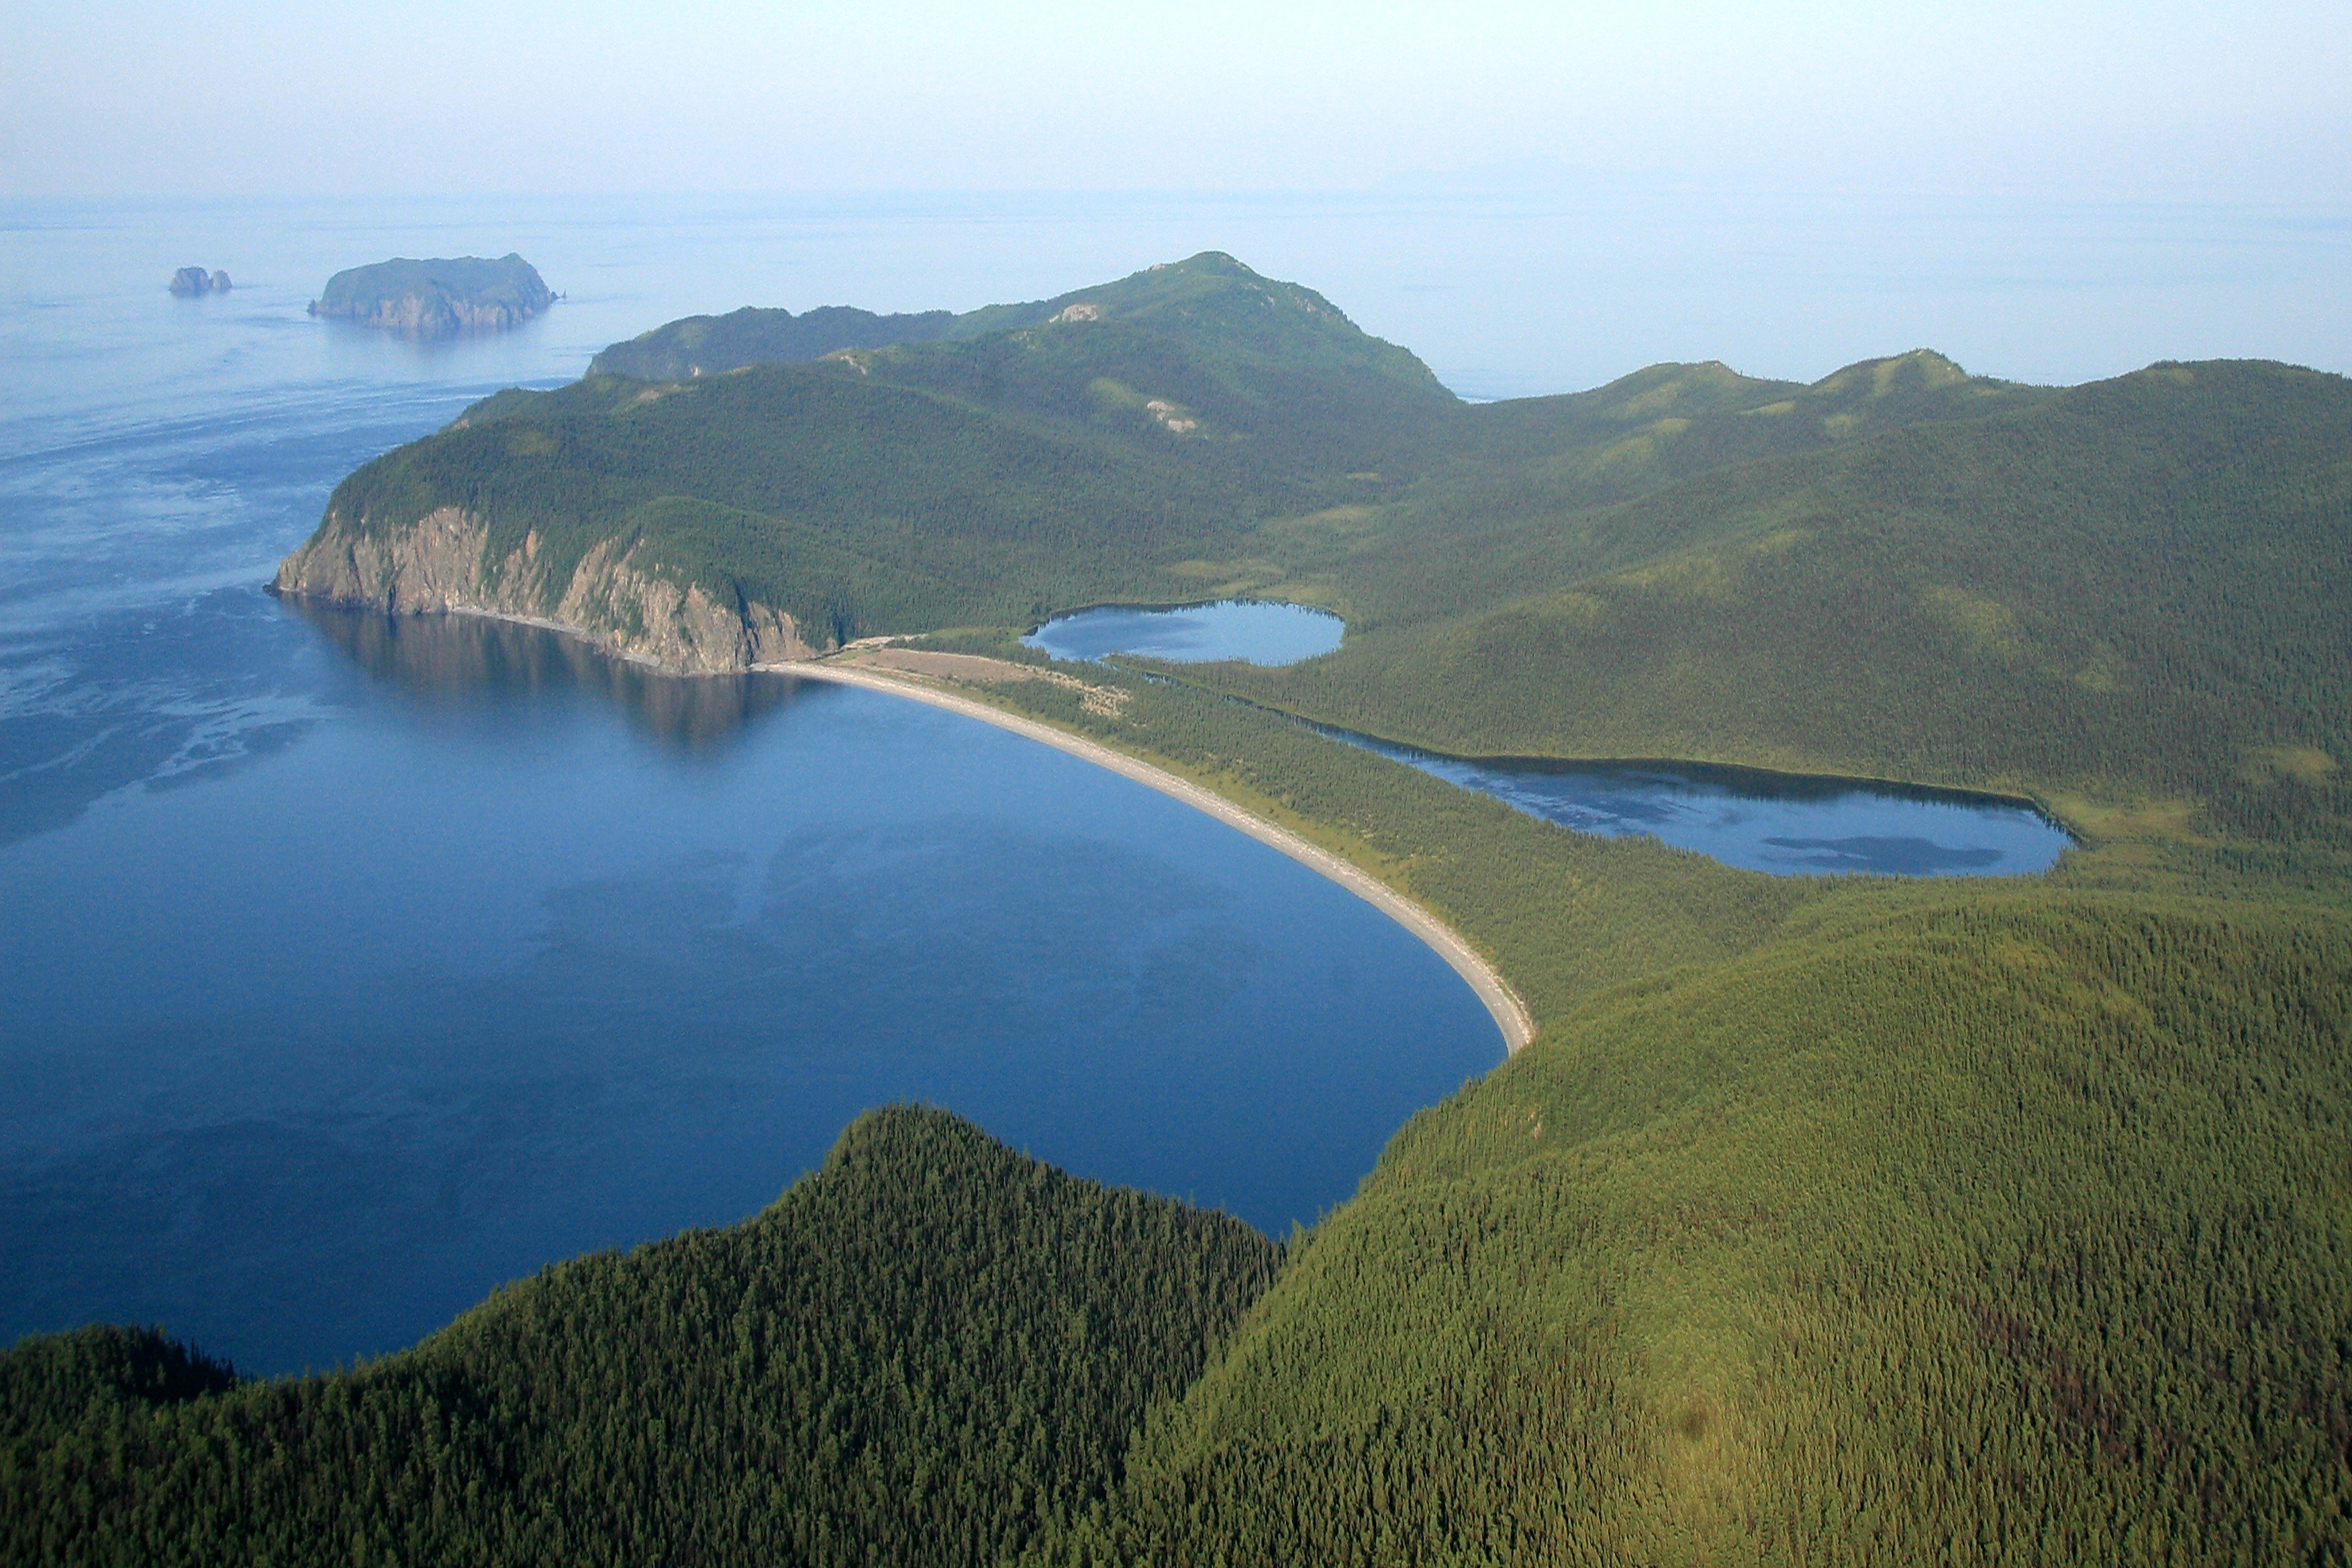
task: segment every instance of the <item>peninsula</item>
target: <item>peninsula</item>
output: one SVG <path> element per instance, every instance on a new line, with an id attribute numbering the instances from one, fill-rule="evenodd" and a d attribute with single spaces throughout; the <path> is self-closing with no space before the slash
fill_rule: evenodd
<path id="1" fill-rule="evenodd" d="M 399 258 L 337 272 L 309 308 L 311 315 L 348 320 L 383 329 L 428 335 L 469 331 L 494 331 L 516 326 L 548 309 L 553 297 L 535 268 L 516 253 L 494 260 L 472 257 L 420 260 Z"/>
<path id="2" fill-rule="evenodd" d="M 774 665 L 968 703 L 1179 795 L 1212 795 L 1427 911 L 1534 1038 L 1399 1130 L 1352 1199 L 1277 1250 L 1197 1210 L 1070 1183 L 939 1114 L 893 1110 L 854 1123 L 825 1166 L 741 1225 L 560 1266 L 509 1287 L 412 1350 L 341 1373 L 252 1383 L 142 1330 L 37 1337 L 0 1356 L 0 1556 L 70 1563 L 297 1560 L 324 1540 L 381 1560 L 1123 1565 L 1181 1563 L 2346 1563 L 2352 1545 L 2352 380 L 2272 362 L 2168 363 L 2074 388 L 2015 385 L 1915 349 L 1802 384 L 1665 363 L 1579 394 L 1471 406 L 1316 293 L 1213 252 L 1055 298 L 956 316 L 931 336 L 820 351 L 782 321 L 658 331 L 567 388 L 501 393 L 345 479 L 277 589 L 397 614 L 455 611 L 539 620 L 687 671 Z M 2000 791 L 2044 803 L 2081 840 L 2047 876 L 2002 879 L 1766 877 L 1639 839 L 1584 837 L 1318 732 L 1318 723 L 1470 757 L 1662 757 Z M 1349 623 L 1340 649 L 1295 665 L 1055 665 L 1019 637 L 1055 609 L 1246 595 L 1331 607 Z"/>

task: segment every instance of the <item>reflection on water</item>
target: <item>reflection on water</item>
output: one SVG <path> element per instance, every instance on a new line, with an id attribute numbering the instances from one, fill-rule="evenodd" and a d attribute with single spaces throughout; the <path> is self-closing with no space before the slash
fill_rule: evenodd
<path id="1" fill-rule="evenodd" d="M 547 695 L 572 689 L 610 699 L 641 733 L 690 752 L 709 749 L 729 739 L 749 722 L 790 702 L 800 684 L 788 677 L 768 674 L 678 676 L 608 655 L 581 639 L 527 625 L 469 615 L 394 616 L 289 598 L 285 602 L 371 677 L 440 705 L 476 705 L 495 697 Z"/>
<path id="2" fill-rule="evenodd" d="M 1318 726 L 1323 733 L 1491 795 L 1526 813 L 1581 832 L 1612 837 L 1643 833 L 1737 867 L 1779 874 L 1857 873 L 1896 876 L 2016 875 L 2045 871 L 2073 842 L 2067 832 L 2032 808 L 2013 801 L 1952 791 L 1696 764 L 1567 763 L 1544 760 L 1460 758 Z"/>

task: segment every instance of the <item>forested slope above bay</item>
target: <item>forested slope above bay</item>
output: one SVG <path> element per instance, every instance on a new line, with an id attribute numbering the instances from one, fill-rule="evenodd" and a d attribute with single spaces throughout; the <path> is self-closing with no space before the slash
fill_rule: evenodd
<path id="1" fill-rule="evenodd" d="M 1339 652 L 1280 671 L 1226 665 L 1085 670 L 1086 686 L 1003 679 L 969 689 L 1192 776 L 1386 878 L 1492 955 L 1541 1027 L 1524 1053 L 1403 1130 L 1361 1192 L 1307 1238 L 1179 1405 L 1157 1404 L 1119 1477 L 1001 1537 L 1030 1563 L 2352 1562 L 2352 382 L 2272 363 L 2167 364 L 2083 388 L 2020 388 L 1914 351 L 1799 386 L 1705 364 L 1657 366 L 1589 394 L 1469 407 L 1307 292 L 1200 257 L 1175 268 L 954 324 L 940 340 L 667 384 L 597 376 L 557 394 L 506 394 L 348 481 L 326 527 L 393 536 L 441 508 L 485 520 L 484 571 L 542 572 L 615 549 L 727 603 L 789 602 L 830 636 L 957 628 L 936 647 L 1035 661 L 1013 637 L 1048 608 L 1254 594 L 1336 607 L 1350 623 Z M 2030 792 L 2086 834 L 2048 878 L 2011 883 L 1764 878 L 1644 842 L 1588 839 L 1316 733 L 1294 714 L 1474 755 L 1681 757 Z"/>
<path id="2" fill-rule="evenodd" d="M 1042 1558 L 1052 1562 L 2214 1563 L 2343 1562 L 2352 1547 L 2352 1207 L 2346 1191 L 2352 928 L 2334 917 L 2032 891 L 1832 900 L 1748 954 L 1595 999 L 1491 1077 L 1406 1128 L 1360 1195 L 1312 1236 L 1233 1345 L 1132 1464 L 1124 1492 Z"/>
<path id="3" fill-rule="evenodd" d="M 1276 1248 L 1231 1217 L 1074 1179 L 1016 1154 L 945 1113 L 900 1108 L 868 1114 L 845 1132 L 824 1166 L 744 1225 L 571 1262 L 514 1285 L 411 1351 L 333 1376 L 246 1384 L 151 1332 L 100 1329 L 26 1341 L 0 1357 L 0 1561 L 45 1563 L 986 1563 L 1004 1560 L 1055 1514 L 1106 1493 L 1144 1412 L 1182 1388 L 1275 1271 Z"/>
<path id="4" fill-rule="evenodd" d="M 1495 955 L 1538 1015 L 1538 1039 L 1499 1070 L 1407 1125 L 1357 1196 L 1308 1237 L 1219 1360 L 1139 1452 L 1121 1492 L 1032 1556 L 1051 1563 L 2346 1562 L 2352 1536 L 2352 921 L 2342 902 L 2226 873 L 2213 850 L 2181 849 L 2171 893 L 2107 849 L 2072 856 L 2053 878 L 1996 884 L 1764 877 L 1638 841 L 1578 836 L 1202 690 L 1111 672 L 1126 700 L 1092 707 L 1042 682 L 1000 688 L 1000 697 L 1108 742 L 1150 751 L 1387 875 Z"/>

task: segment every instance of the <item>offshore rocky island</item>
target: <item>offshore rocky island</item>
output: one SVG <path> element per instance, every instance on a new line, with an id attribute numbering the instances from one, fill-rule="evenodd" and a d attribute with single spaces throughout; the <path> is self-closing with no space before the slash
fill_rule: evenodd
<path id="1" fill-rule="evenodd" d="M 502 330 L 516 326 L 548 310 L 554 297 L 534 267 L 515 253 L 493 260 L 472 257 L 418 260 L 399 258 L 337 272 L 308 310 L 314 316 L 348 320 L 373 327 L 422 335 Z"/>

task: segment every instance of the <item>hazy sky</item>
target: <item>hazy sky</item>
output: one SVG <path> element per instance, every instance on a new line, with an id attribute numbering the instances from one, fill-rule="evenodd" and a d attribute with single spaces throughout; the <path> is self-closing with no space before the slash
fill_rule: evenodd
<path id="1" fill-rule="evenodd" d="M 2352 4 L 2179 5 L 1346 5 L 1259 3 L 904 5 L 404 4 L 393 5 L 0 2 L 0 195 L 832 190 L 1358 190 L 1444 183 L 1559 184 L 1622 179 L 1822 190 L 1992 191 L 2105 197 L 2231 196 L 2337 200 L 2352 192 Z"/>

